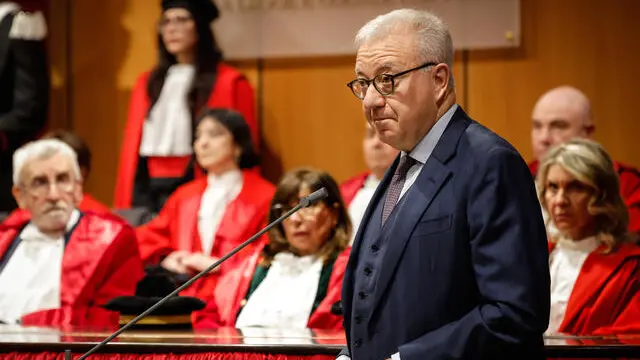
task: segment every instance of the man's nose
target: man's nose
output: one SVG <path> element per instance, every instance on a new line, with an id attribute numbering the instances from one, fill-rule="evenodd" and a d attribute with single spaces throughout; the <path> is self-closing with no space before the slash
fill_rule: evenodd
<path id="1" fill-rule="evenodd" d="M 551 136 L 551 132 L 547 127 L 543 127 L 543 128 L 539 130 L 539 140 L 546 145 L 552 144 L 551 143 L 552 138 Z"/>
<path id="2" fill-rule="evenodd" d="M 384 107 L 386 102 L 384 97 L 378 92 L 372 84 L 366 89 L 365 96 L 363 100 L 363 106 L 367 109 L 371 109 L 375 108 Z"/>
<path id="3" fill-rule="evenodd" d="M 61 193 L 61 192 L 57 183 L 53 182 L 49 186 L 47 194 L 47 199 L 52 201 L 56 201 L 60 199 Z"/>

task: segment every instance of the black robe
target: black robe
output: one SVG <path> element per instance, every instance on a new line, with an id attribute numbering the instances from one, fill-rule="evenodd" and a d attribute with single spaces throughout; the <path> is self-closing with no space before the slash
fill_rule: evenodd
<path id="1" fill-rule="evenodd" d="M 5 8 L 0 13 L 0 211 L 9 211 L 17 207 L 11 193 L 12 181 L 12 155 L 18 147 L 37 136 L 44 126 L 47 119 L 49 87 L 49 72 L 45 45 L 46 27 L 42 13 L 24 13 L 16 6 L 0 0 L 0 9 Z"/>

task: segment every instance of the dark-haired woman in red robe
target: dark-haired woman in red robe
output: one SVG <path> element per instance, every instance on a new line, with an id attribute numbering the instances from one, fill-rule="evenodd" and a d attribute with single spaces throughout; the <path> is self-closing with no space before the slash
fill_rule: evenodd
<path id="1" fill-rule="evenodd" d="M 143 260 L 148 264 L 157 264 L 183 277 L 189 277 L 205 269 L 216 260 L 260 230 L 264 224 L 275 187 L 251 169 L 258 163 L 258 158 L 253 149 L 250 132 L 240 113 L 225 109 L 205 110 L 197 122 L 194 149 L 197 161 L 207 175 L 191 181 L 181 186 L 171 195 L 157 217 L 136 231 Z M 212 296 L 216 280 L 221 275 L 237 266 L 252 250 L 251 245 L 227 261 L 216 271 L 207 275 L 185 290 L 184 294 L 198 297 L 205 301 Z"/>
<path id="2" fill-rule="evenodd" d="M 221 62 L 222 53 L 217 44 L 209 24 L 219 16 L 217 6 L 210 0 L 162 0 L 163 15 L 159 23 L 158 32 L 159 59 L 152 71 L 143 73 L 137 80 L 132 93 L 127 123 L 122 145 L 115 197 L 115 208 L 145 207 L 157 212 L 172 192 L 180 185 L 202 174 L 195 169 L 192 153 L 192 144 L 195 119 L 204 107 L 235 109 L 242 114 L 250 129 L 257 149 L 258 134 L 253 91 L 248 81 L 236 70 Z"/>
<path id="3" fill-rule="evenodd" d="M 342 317 L 331 310 L 341 299 L 341 290 L 343 278 L 349 255 L 348 243 L 351 231 L 351 223 L 337 184 L 327 173 L 308 169 L 299 169 L 285 175 L 276 190 L 269 215 L 269 222 L 277 219 L 298 203 L 299 199 L 323 187 L 327 189 L 328 197 L 313 206 L 299 210 L 270 231 L 267 243 L 252 256 L 248 257 L 238 267 L 221 278 L 215 290 L 214 300 L 209 302 L 206 309 L 196 316 L 194 327 L 203 328 L 223 326 L 240 328 L 257 327 L 292 329 L 314 328 L 319 329 L 342 329 Z"/>

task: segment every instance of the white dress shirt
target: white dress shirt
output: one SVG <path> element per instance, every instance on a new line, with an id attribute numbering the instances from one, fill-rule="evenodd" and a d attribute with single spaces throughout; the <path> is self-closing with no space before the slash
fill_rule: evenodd
<path id="1" fill-rule="evenodd" d="M 302 329 L 307 327 L 308 322 L 317 293 L 323 263 L 322 259 L 314 255 L 300 257 L 288 252 L 282 252 L 275 255 L 265 278 L 251 295 L 243 309 L 242 309 L 235 325 L 236 328 L 253 327 L 283 328 L 290 329 Z"/>
<path id="2" fill-rule="evenodd" d="M 231 170 L 219 176 L 213 174 L 209 174 L 207 180 L 207 187 L 202 196 L 198 213 L 198 229 L 200 237 L 202 250 L 204 254 L 210 254 L 213 248 L 215 238 L 218 228 L 226 209 L 227 205 L 237 197 L 242 189 L 243 181 L 242 172 L 239 170 Z"/>
<path id="3" fill-rule="evenodd" d="M 453 104 L 433 126 L 431 129 L 408 155 L 418 162 L 408 170 L 405 182 L 402 189 L 399 199 L 408 191 L 415 182 L 425 164 L 431 155 L 458 107 L 458 104 Z M 400 360 L 400 356 L 398 352 L 391 356 L 392 360 Z M 349 360 L 349 357 L 342 355 L 336 359 L 339 360 Z M 407 156 L 406 152 L 402 151 L 400 156 Z"/>
<path id="4" fill-rule="evenodd" d="M 187 101 L 187 97 L 195 71 L 194 66 L 186 64 L 175 64 L 170 67 L 168 71 L 158 99 L 150 111 L 149 116 L 144 122 L 140 150 L 140 156 L 184 156 L 192 154 L 192 118 Z"/>
<path id="5" fill-rule="evenodd" d="M 409 169 L 399 199 L 406 193 L 416 180 L 427 161 L 431 155 L 458 107 L 459 105 L 455 104 L 445 112 L 441 118 L 437 121 L 426 135 L 408 155 L 416 161 L 416 164 Z M 407 156 L 407 153 L 403 151 L 400 156 Z"/>
<path id="6" fill-rule="evenodd" d="M 365 180 L 362 188 L 358 190 L 350 204 L 348 210 L 352 224 L 352 229 L 353 229 L 349 245 L 351 246 L 354 240 L 367 207 L 377 187 L 381 180 L 377 178 L 374 174 L 370 174 Z"/>
<path id="7" fill-rule="evenodd" d="M 556 333 L 564 319 L 568 302 L 574 286 L 583 265 L 586 259 L 591 252 L 598 248 L 599 243 L 596 237 L 590 237 L 579 241 L 575 241 L 566 239 L 562 239 L 557 242 L 556 246 L 550 255 L 550 265 L 551 287 L 550 317 L 549 326 L 546 332 L 548 334 Z"/>
<path id="8" fill-rule="evenodd" d="M 62 264 L 64 249 L 64 234 L 57 238 L 53 238 L 40 232 L 34 224 L 30 223 L 22 231 L 19 236 L 21 240 L 0 275 L 0 320 L 6 323 L 18 323 L 22 316 L 41 310 L 60 308 L 60 288 Z M 72 212 L 66 228 L 68 232 L 76 225 L 80 215 L 77 209 Z"/>

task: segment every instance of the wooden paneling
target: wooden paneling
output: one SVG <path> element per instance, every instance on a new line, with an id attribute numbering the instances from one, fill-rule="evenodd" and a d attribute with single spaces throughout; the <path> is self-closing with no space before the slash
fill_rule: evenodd
<path id="1" fill-rule="evenodd" d="M 531 159 L 530 132 L 530 117 L 533 106 L 540 95 L 552 87 L 568 84 L 578 87 L 591 99 L 597 127 L 595 139 L 603 143 L 615 159 L 640 166 L 640 153 L 637 146 L 637 138 L 640 133 L 640 122 L 636 121 L 634 107 L 637 97 L 637 84 L 640 79 L 640 68 L 637 63 L 640 56 L 640 28 L 638 21 L 640 2 L 633 0 L 623 0 L 610 3 L 606 7 L 604 2 L 573 0 L 524 0 L 522 4 L 523 45 L 520 49 L 493 51 L 472 51 L 469 55 L 468 73 L 470 114 L 511 141 L 527 159 Z"/>
<path id="2" fill-rule="evenodd" d="M 112 197 L 117 166 L 120 140 L 125 121 L 131 84 L 135 78 L 134 74 L 126 72 L 126 65 L 133 60 L 137 66 L 143 67 L 152 62 L 152 56 L 141 56 L 145 48 L 136 38 L 147 35 L 147 42 L 151 42 L 148 19 L 150 15 L 143 11 L 135 12 L 139 1 L 120 0 L 100 1 L 73 0 L 69 29 L 72 35 L 70 52 L 72 68 L 72 80 L 71 89 L 73 129 L 88 142 L 93 153 L 92 173 L 89 177 L 86 188 L 99 199 L 110 202 Z M 132 14 L 139 24 L 133 29 L 126 28 L 127 20 Z M 120 80 L 124 74 L 127 79 L 122 86 Z"/>
<path id="3" fill-rule="evenodd" d="M 474 117 L 510 140 L 526 157 L 530 159 L 529 118 L 531 109 L 538 96 L 547 89 L 562 84 L 572 84 L 582 89 L 592 99 L 597 122 L 597 140 L 601 140 L 616 158 L 634 165 L 640 165 L 640 153 L 636 149 L 636 139 L 640 125 L 634 118 L 635 84 L 640 78 L 640 70 L 635 61 L 640 58 L 638 17 L 640 2 L 633 0 L 621 0 L 605 8 L 602 2 L 574 0 L 522 0 L 523 46 L 517 49 L 489 51 L 472 51 L 456 57 L 455 74 L 459 101 Z M 254 60 L 231 63 L 247 75 L 256 90 L 261 115 L 263 171 L 273 182 L 285 171 L 298 166 L 309 165 L 330 171 L 339 181 L 364 169 L 361 151 L 361 140 L 364 128 L 360 102 L 354 98 L 345 85 L 353 76 L 353 57 Z M 69 48 L 71 83 L 69 87 L 71 106 L 68 110 L 75 130 L 89 142 L 94 153 L 94 171 L 87 185 L 89 191 L 105 202 L 111 202 L 121 142 L 131 88 L 138 74 L 153 65 L 156 55 L 155 23 L 159 13 L 159 1 L 119 0 L 102 1 L 54 0 L 52 4 L 70 2 L 72 6 L 68 29 L 71 33 Z"/>

